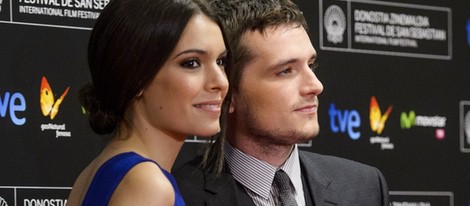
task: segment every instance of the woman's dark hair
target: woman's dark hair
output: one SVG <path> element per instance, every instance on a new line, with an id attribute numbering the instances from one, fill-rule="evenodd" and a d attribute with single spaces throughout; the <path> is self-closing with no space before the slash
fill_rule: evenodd
<path id="1" fill-rule="evenodd" d="M 81 89 L 80 96 L 81 102 L 89 114 L 89 122 L 92 129 L 98 134 L 114 134 L 121 124 L 131 124 L 126 119 L 126 112 L 133 100 L 143 89 L 147 87 L 167 60 L 174 49 L 191 17 L 199 13 L 206 15 L 220 26 L 218 19 L 204 0 L 111 0 L 102 12 L 97 20 L 90 37 L 88 48 L 88 61 L 93 82 Z M 211 153 L 204 154 L 203 168 L 220 173 L 223 166 L 223 151 L 219 151 L 215 154 Z M 216 142 L 215 140 L 224 138 L 226 118 L 221 119 L 221 133 L 211 137 L 211 142 Z M 208 144 L 208 148 L 219 144 L 220 140 L 215 144 Z M 230 98 L 226 98 L 224 105 L 228 105 Z M 230 63 L 230 51 L 227 57 Z M 229 66 L 225 68 L 228 75 Z"/>
<path id="2" fill-rule="evenodd" d="M 92 129 L 98 134 L 114 134 L 121 124 L 131 124 L 126 119 L 126 113 L 129 106 L 143 89 L 147 87 L 167 60 L 179 41 L 182 34 L 191 17 L 199 13 L 206 15 L 220 26 L 218 19 L 204 0 L 111 0 L 101 13 L 96 22 L 90 37 L 88 48 L 88 61 L 92 79 L 92 83 L 83 87 L 80 93 L 80 99 L 82 104 L 89 113 L 89 123 Z M 223 150 L 213 154 L 206 154 L 202 166 L 208 170 L 220 172 L 223 165 Z M 212 136 L 212 141 L 224 138 L 225 118 L 221 122 L 222 133 Z M 228 105 L 229 97 L 223 105 Z M 225 67 L 228 75 L 229 65 Z M 230 51 L 227 56 L 230 62 Z M 209 147 L 214 145 L 209 143 Z"/>
<path id="3" fill-rule="evenodd" d="M 180 39 L 182 33 L 192 16 L 197 13 L 201 13 L 218 22 L 206 4 L 199 0 L 111 0 L 108 5 L 104 8 L 96 22 L 91 34 L 88 47 L 88 61 L 92 79 L 92 83 L 84 87 L 80 92 L 80 99 L 82 104 L 89 113 L 89 122 L 93 130 L 98 134 L 113 134 L 122 123 L 127 124 L 125 115 L 128 108 L 134 99 L 144 88 L 148 86 L 164 64 Z"/>

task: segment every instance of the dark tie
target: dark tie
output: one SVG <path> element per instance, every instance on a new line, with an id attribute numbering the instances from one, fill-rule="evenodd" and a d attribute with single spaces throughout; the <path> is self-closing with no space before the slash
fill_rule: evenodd
<path id="1" fill-rule="evenodd" d="M 291 185 L 290 180 L 287 174 L 282 170 L 279 170 L 275 173 L 274 182 L 279 191 L 279 202 L 280 200 L 282 206 L 297 206 L 297 204 L 294 196 L 291 190 Z"/>

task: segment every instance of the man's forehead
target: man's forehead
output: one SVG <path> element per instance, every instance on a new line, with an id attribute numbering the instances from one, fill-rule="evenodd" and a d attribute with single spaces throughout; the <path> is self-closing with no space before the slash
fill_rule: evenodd
<path id="1" fill-rule="evenodd" d="M 309 46 L 313 47 L 309 38 L 308 34 L 304 28 L 293 25 L 282 25 L 280 26 L 267 28 L 263 31 L 256 30 L 252 31 L 248 31 L 243 34 L 240 40 L 240 44 L 247 49 L 254 55 L 258 52 L 266 53 L 275 52 L 280 52 L 291 47 L 291 46 L 296 45 L 304 50 L 308 48 Z"/>
<path id="2" fill-rule="evenodd" d="M 245 31 L 241 34 L 241 41 L 242 41 L 247 38 L 254 37 L 259 37 L 268 38 L 269 36 L 278 32 L 287 32 L 293 29 L 301 29 L 306 30 L 302 26 L 294 23 L 287 23 L 283 24 L 275 25 L 270 25 L 262 28 L 250 29 L 249 29 Z"/>

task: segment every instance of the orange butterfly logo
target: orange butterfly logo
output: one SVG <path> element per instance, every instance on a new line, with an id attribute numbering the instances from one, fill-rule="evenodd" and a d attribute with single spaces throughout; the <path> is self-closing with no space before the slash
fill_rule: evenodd
<path id="1" fill-rule="evenodd" d="M 392 110 L 392 105 L 389 106 L 383 115 L 382 114 L 377 101 L 375 97 L 373 96 L 371 97 L 370 108 L 370 116 L 369 114 L 370 120 L 370 124 L 372 131 L 376 132 L 380 135 L 384 129 L 385 123 L 389 116 Z"/>
<path id="2" fill-rule="evenodd" d="M 59 107 L 68 92 L 70 87 L 67 87 L 66 89 L 60 97 L 60 98 L 56 100 L 55 101 L 53 92 L 46 78 L 43 76 L 41 81 L 40 94 L 40 103 L 42 114 L 45 116 L 50 116 L 50 120 L 54 119 L 58 112 Z"/>

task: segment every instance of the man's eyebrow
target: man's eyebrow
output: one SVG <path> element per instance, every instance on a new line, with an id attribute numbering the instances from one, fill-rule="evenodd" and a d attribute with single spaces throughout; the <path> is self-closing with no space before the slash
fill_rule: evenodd
<path id="1" fill-rule="evenodd" d="M 286 65 L 298 62 L 300 60 L 297 58 L 291 58 L 289 59 L 283 59 L 272 65 L 268 66 L 268 71 L 274 70 L 285 65 Z M 309 61 L 311 60 L 315 60 L 317 56 L 318 55 L 314 54 L 310 57 Z"/>
<path id="2" fill-rule="evenodd" d="M 283 59 L 269 66 L 268 67 L 268 71 L 276 70 L 277 69 L 285 65 L 291 64 L 296 62 L 299 60 L 295 58 L 291 58 L 293 59 Z"/>

